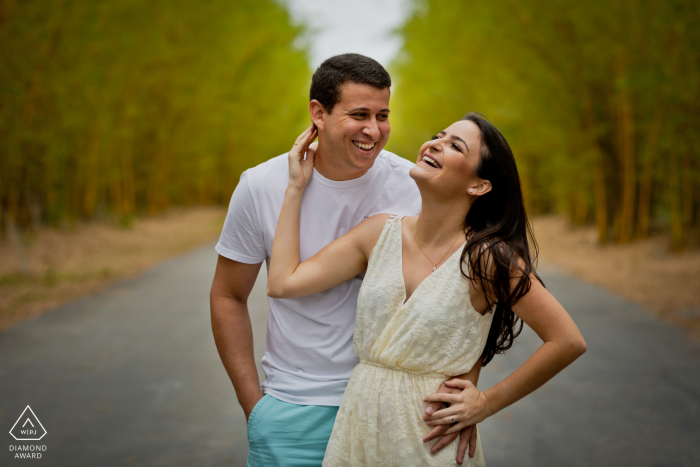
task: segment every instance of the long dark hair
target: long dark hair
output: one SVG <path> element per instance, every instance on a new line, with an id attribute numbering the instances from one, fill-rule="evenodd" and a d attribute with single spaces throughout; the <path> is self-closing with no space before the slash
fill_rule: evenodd
<path id="1" fill-rule="evenodd" d="M 476 169 L 476 175 L 481 179 L 490 181 L 492 187 L 491 191 L 475 200 L 466 217 L 464 226 L 467 234 L 467 241 L 461 255 L 461 271 L 464 277 L 478 282 L 486 294 L 487 306 L 489 310 L 496 304 L 490 330 L 482 356 L 484 366 L 491 361 L 495 354 L 502 353 L 511 347 L 514 339 L 522 332 L 522 322 L 511 309 L 531 288 L 530 274 L 534 274 L 537 279 L 542 282 L 535 270 L 538 248 L 525 209 L 520 180 L 512 150 L 503 135 L 481 113 L 469 112 L 462 118 L 472 122 L 481 130 L 480 161 Z M 464 270 L 464 263 L 469 262 L 469 275 Z M 512 287 L 511 280 L 519 276 L 517 283 Z"/>

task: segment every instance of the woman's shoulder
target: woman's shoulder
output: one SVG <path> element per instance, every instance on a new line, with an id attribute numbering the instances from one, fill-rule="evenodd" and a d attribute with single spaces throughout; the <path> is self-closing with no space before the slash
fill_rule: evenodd
<path id="1" fill-rule="evenodd" d="M 384 229 L 387 223 L 398 218 L 397 214 L 384 213 L 380 213 L 368 217 L 361 222 L 358 226 L 362 225 L 364 230 L 368 232 L 376 233 L 378 237 Z"/>
<path id="2" fill-rule="evenodd" d="M 352 231 L 358 238 L 368 257 L 387 229 L 389 229 L 392 223 L 396 221 L 401 217 L 395 214 L 385 213 L 380 213 L 368 217 L 358 224 Z"/>
<path id="3" fill-rule="evenodd" d="M 367 223 L 368 227 L 374 230 L 378 230 L 380 232 L 386 227 L 390 224 L 400 223 L 404 219 L 414 219 L 418 216 L 408 216 L 396 214 L 388 213 L 379 213 L 366 218 L 363 222 Z"/>

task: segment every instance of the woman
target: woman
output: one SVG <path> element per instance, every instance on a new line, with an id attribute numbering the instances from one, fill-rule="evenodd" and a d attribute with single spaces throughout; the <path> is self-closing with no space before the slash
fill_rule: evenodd
<path id="1" fill-rule="evenodd" d="M 517 168 L 510 148 L 501 133 L 480 114 L 470 113 L 421 146 L 416 164 L 409 172 L 421 192 L 422 210 L 418 216 L 402 218 L 383 213 L 369 218 L 304 262 L 299 261 L 299 214 L 304 189 L 313 172 L 313 154 L 304 155 L 317 133 L 311 126 L 298 139 L 289 155 L 290 177 L 274 241 L 268 278 L 268 295 L 277 298 L 291 298 L 323 291 L 366 271 L 358 299 L 353 345 L 360 361 L 352 373 L 338 413 L 324 460 L 324 466 L 357 465 L 445 466 L 455 464 L 456 445 L 433 456 L 421 439 L 433 425 L 451 424 L 448 434 L 484 420 L 538 388 L 585 352 L 586 345 L 576 325 L 554 297 L 548 293 L 535 273 L 528 242 L 529 225 L 524 207 Z M 508 349 L 519 332 L 518 319 L 529 325 L 545 342 L 515 373 L 483 393 L 467 380 L 447 381 L 454 394 L 433 394 L 447 378 L 468 373 L 481 356 L 485 366 L 496 354 Z M 424 415 L 427 402 L 441 401 L 450 405 L 430 415 Z M 476 454 L 466 465 L 485 465 L 478 440 Z"/>

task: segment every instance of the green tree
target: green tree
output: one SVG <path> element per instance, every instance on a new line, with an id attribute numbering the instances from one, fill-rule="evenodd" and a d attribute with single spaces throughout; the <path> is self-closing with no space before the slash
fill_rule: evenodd
<path id="1" fill-rule="evenodd" d="M 698 92 L 698 5 L 684 0 L 661 1 L 577 2 L 571 0 L 529 1 L 504 0 L 481 2 L 425 0 L 416 3 L 415 12 L 401 30 L 405 46 L 391 68 L 397 83 L 393 103 L 394 132 L 389 147 L 405 155 L 415 151 L 426 138 L 472 109 L 486 114 L 502 131 L 514 148 L 532 212 L 564 212 L 574 224 L 596 223 L 601 243 L 611 240 L 623 243 L 648 235 L 650 228 L 669 231 L 678 246 L 685 244 L 698 223 L 700 159 L 697 150 L 698 130 L 691 124 L 697 112 Z"/>
<path id="2" fill-rule="evenodd" d="M 306 51 L 293 46 L 303 30 L 292 24 L 286 9 L 272 0 L 209 1 L 55 0 L 50 1 L 0 2 L 0 209 L 4 225 L 91 218 L 102 213 L 115 213 L 127 219 L 139 212 L 158 212 L 171 205 L 226 203 L 242 170 L 283 152 L 304 126 L 307 82 L 310 74 Z"/>

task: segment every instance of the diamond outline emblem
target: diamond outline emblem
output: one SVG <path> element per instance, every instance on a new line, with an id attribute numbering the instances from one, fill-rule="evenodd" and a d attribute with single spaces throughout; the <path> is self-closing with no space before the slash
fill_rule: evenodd
<path id="1" fill-rule="evenodd" d="M 14 424 L 9 432 L 17 441 L 36 441 L 40 440 L 47 434 L 47 430 L 43 426 L 29 405 L 27 406 Z M 43 431 L 40 437 L 26 438 L 17 438 L 13 432 L 18 423 L 22 420 L 25 415 L 28 409 L 29 411 Z M 33 424 L 30 419 L 28 415 L 26 420 L 30 420 L 30 424 Z M 26 421 L 24 423 L 26 426 Z"/>

